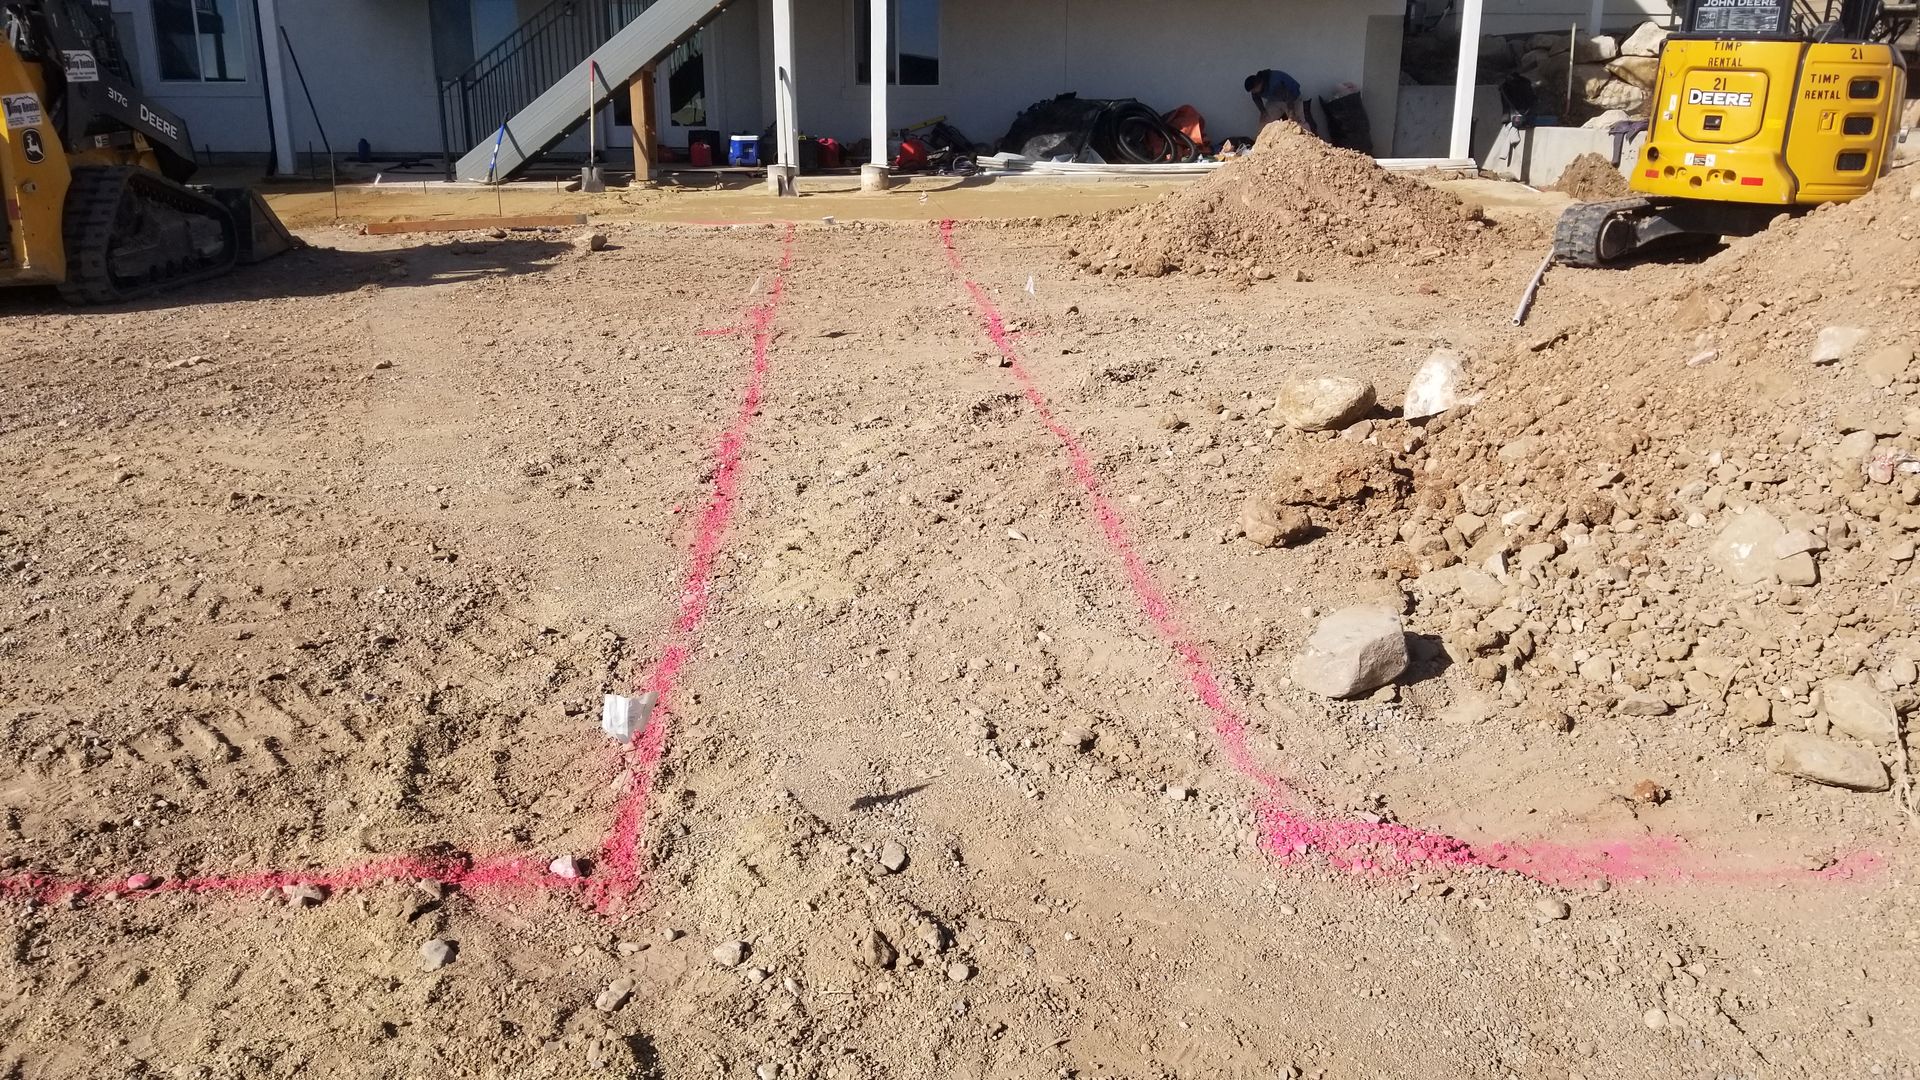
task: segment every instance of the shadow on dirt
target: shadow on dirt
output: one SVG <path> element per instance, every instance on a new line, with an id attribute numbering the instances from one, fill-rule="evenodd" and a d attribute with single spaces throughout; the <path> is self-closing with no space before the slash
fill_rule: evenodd
<path id="1" fill-rule="evenodd" d="M 124 303 L 87 308 L 68 306 L 52 287 L 0 290 L 0 317 L 40 314 L 105 314 L 169 310 L 200 305 L 347 294 L 365 289 L 437 286 L 545 272 L 575 253 L 574 245 L 548 235 L 472 240 L 443 239 L 401 248 L 350 250 L 316 245 L 306 246 L 265 262 L 239 268 L 220 278 L 160 292 Z"/>

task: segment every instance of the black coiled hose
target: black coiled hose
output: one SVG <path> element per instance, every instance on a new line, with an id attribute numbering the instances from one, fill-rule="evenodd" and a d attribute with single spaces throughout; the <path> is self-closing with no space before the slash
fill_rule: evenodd
<path id="1" fill-rule="evenodd" d="M 1123 101 L 1114 103 L 1102 113 L 1095 126 L 1091 145 L 1109 161 L 1125 164 L 1189 163 L 1198 160 L 1200 149 L 1182 132 L 1168 124 L 1161 115 L 1138 101 Z"/>

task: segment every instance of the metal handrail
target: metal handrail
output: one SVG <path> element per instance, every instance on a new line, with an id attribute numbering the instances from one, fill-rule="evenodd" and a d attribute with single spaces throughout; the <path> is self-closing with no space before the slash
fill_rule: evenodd
<path id="1" fill-rule="evenodd" d="M 489 138 L 505 120 L 536 99 L 648 9 L 654 0 L 553 0 L 480 57 L 461 74 L 440 83 L 440 105 L 444 160 L 451 179 L 457 154 Z"/>

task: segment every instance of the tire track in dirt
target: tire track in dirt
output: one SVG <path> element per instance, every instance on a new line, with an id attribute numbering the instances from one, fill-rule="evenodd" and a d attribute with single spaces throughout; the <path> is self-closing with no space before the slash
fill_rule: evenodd
<path id="1" fill-rule="evenodd" d="M 173 895 L 249 894 L 296 886 L 317 886 L 335 892 L 412 881 L 428 881 L 500 894 L 547 892 L 582 894 L 604 915 L 639 884 L 638 854 L 647 798 L 668 735 L 668 695 L 697 642 L 706 613 L 709 578 L 731 517 L 741 478 L 747 429 L 759 411 L 769 371 L 774 318 L 793 259 L 795 231 L 790 225 L 782 242 L 778 270 L 767 300 L 749 307 L 735 333 L 748 341 L 750 358 L 735 420 L 721 435 L 712 455 L 712 494 L 696 526 L 696 536 L 677 598 L 677 616 L 651 667 L 636 667 L 631 688 L 660 693 L 662 704 L 632 750 L 628 794 L 621 800 L 603 845 L 602 858 L 611 876 L 586 880 L 550 869 L 547 856 L 505 854 L 476 858 L 463 854 L 383 857 L 334 868 L 207 873 L 164 877 L 130 867 L 124 875 L 88 878 L 26 871 L 0 876 L 0 896 L 46 904 L 100 898 L 154 898 Z"/>

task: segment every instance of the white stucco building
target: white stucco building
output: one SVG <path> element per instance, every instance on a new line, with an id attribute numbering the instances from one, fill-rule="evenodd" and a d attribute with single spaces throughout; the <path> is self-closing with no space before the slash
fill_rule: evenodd
<path id="1" fill-rule="evenodd" d="M 1192 104 L 1216 132 L 1250 132 L 1258 125 L 1242 79 L 1261 68 L 1284 68 L 1318 97 L 1347 82 L 1361 86 L 1378 155 L 1393 155 L 1402 96 L 1401 51 L 1407 33 L 1454 33 L 1463 13 L 1478 17 L 1485 34 L 1623 25 L 1669 12 L 1663 0 L 1026 0 L 885 0 L 895 29 L 888 57 L 892 127 L 942 115 L 977 141 L 994 142 L 1024 107 L 1068 90 L 1086 97 L 1132 97 L 1162 110 Z M 146 91 L 187 119 L 196 144 L 217 154 L 303 154 L 329 140 L 336 153 L 351 154 L 363 139 L 383 159 L 461 155 L 570 67 L 569 50 L 592 49 L 612 31 L 582 22 L 633 19 L 652 6 L 644 0 L 112 0 L 126 46 Z M 661 142 L 684 144 L 687 129 L 759 133 L 777 120 L 776 9 L 791 5 L 793 98 L 798 129 L 855 143 L 873 129 L 867 26 L 874 0 L 734 0 L 656 69 L 655 111 Z M 1455 125 L 1452 92 L 1444 89 L 1413 117 L 1417 126 Z M 627 145 L 626 128 L 614 126 L 613 146 Z"/>

